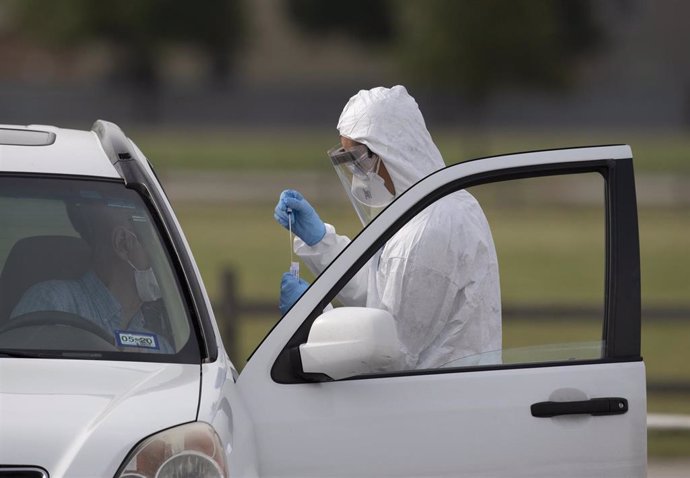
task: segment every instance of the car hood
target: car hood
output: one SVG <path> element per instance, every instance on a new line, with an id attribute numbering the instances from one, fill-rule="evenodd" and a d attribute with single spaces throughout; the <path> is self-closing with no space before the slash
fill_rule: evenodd
<path id="1" fill-rule="evenodd" d="M 0 362 L 0 465 L 31 465 L 44 467 L 52 478 L 65 476 L 80 477 L 112 476 L 135 444 L 152 433 L 178 424 L 195 420 L 198 406 L 200 385 L 200 365 L 126 362 L 2 358 Z"/>

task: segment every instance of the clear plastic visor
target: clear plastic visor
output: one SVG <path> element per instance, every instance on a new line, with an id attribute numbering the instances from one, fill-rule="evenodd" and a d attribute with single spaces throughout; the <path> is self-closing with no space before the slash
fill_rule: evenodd
<path id="1" fill-rule="evenodd" d="M 364 227 L 383 210 L 383 207 L 374 207 L 364 204 L 356 199 L 352 193 L 352 185 L 354 175 L 364 179 L 368 173 L 376 170 L 377 164 L 379 159 L 377 155 L 373 154 L 365 145 L 358 145 L 352 148 L 346 149 L 339 144 L 326 151 L 332 163 L 344 189 L 357 215 Z"/>
<path id="2" fill-rule="evenodd" d="M 336 145 L 327 152 L 335 168 L 342 167 L 349 169 L 351 175 L 354 174 L 362 177 L 366 177 L 367 173 L 373 171 L 377 163 L 378 157 L 374 154 L 364 145 L 358 145 L 352 148 L 346 149 L 339 145 Z"/>

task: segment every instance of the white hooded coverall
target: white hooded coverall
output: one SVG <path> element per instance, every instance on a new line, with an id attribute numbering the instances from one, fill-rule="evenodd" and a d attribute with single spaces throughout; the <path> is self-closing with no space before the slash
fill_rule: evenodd
<path id="1" fill-rule="evenodd" d="M 398 231 L 340 292 L 338 298 L 345 305 L 385 309 L 395 317 L 404 359 L 403 369 L 437 368 L 459 358 L 501 349 L 501 323 L 500 292 L 497 257 L 489 226 L 481 208 L 472 195 L 463 190 L 449 195 L 429 206 Z M 444 167 L 444 162 L 428 131 L 416 102 L 402 86 L 361 91 L 350 99 L 342 113 L 337 127 L 341 135 L 366 145 L 384 161 L 398 195 L 429 174 Z M 348 238 L 337 234 L 333 226 L 326 223 L 326 234 L 320 242 L 310 247 L 297 237 L 294 244 L 295 251 L 316 276 L 351 242 Z"/>

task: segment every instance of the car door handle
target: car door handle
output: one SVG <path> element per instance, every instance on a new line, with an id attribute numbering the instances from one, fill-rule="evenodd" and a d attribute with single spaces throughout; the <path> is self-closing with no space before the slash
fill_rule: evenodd
<path id="1" fill-rule="evenodd" d="M 623 414 L 628 411 L 628 403 L 626 399 L 618 397 L 609 397 L 605 398 L 594 398 L 589 400 L 579 401 L 553 402 L 553 401 L 539 402 L 531 405 L 531 414 L 535 417 L 552 417 L 561 415 L 582 414 L 588 414 L 596 416 L 603 415 L 612 415 Z"/>

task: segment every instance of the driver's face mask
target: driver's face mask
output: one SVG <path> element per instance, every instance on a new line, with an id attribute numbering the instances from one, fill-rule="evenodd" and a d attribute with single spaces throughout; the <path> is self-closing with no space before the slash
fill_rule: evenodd
<path id="1" fill-rule="evenodd" d="M 160 287 L 153 270 L 151 267 L 140 271 L 127 257 L 126 259 L 127 263 L 133 268 L 135 283 L 139 298 L 144 302 L 150 302 L 155 301 L 161 298 L 161 292 Z M 128 231 L 134 238 L 138 242 L 136 235 Z"/>
<path id="2" fill-rule="evenodd" d="M 337 146 L 327 152 L 359 217 L 365 225 L 375 217 L 381 209 L 388 205 L 396 197 L 387 188 L 384 180 L 378 173 L 381 163 L 380 157 L 372 152 L 364 145 L 360 145 L 347 149 Z"/>

